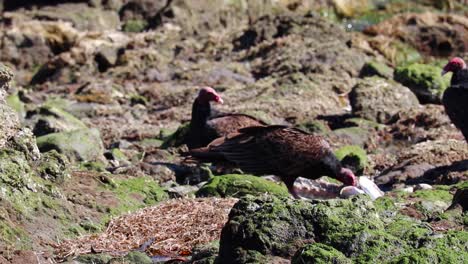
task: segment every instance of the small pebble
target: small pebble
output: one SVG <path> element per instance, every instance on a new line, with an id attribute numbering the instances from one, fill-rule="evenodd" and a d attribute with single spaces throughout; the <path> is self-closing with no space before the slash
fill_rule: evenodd
<path id="1" fill-rule="evenodd" d="M 417 190 L 430 190 L 434 188 L 431 185 L 423 183 L 419 184 L 417 184 L 414 188 L 415 192 Z"/>
<path id="2" fill-rule="evenodd" d="M 410 186 L 404 188 L 402 188 L 401 191 L 409 193 L 413 193 L 414 191 L 414 187 Z"/>

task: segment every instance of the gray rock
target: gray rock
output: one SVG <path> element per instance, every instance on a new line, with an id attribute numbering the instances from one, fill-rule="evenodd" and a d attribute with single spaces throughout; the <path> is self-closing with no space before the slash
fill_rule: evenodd
<path id="1" fill-rule="evenodd" d="M 49 105 L 45 105 L 40 107 L 33 112 L 29 114 L 28 120 L 26 121 L 33 130 L 33 133 L 37 136 L 41 136 L 46 135 L 52 133 L 65 132 L 69 132 L 75 130 L 82 129 L 86 129 L 87 127 L 83 122 L 69 113 L 57 107 Z"/>
<path id="2" fill-rule="evenodd" d="M 100 135 L 99 130 L 95 129 L 81 129 L 68 132 L 64 132 L 54 133 L 43 136 L 37 138 L 37 144 L 41 152 L 46 152 L 55 149 L 60 153 L 64 154 L 72 161 L 106 161 L 103 155 L 104 151 L 104 147 Z"/>
<path id="3" fill-rule="evenodd" d="M 363 118 L 381 123 L 387 123 L 397 112 L 404 112 L 414 108 L 418 107 L 419 103 L 417 97 L 407 88 L 393 81 L 384 79 L 377 77 L 371 77 L 360 81 L 353 89 L 349 96 L 353 114 Z"/>

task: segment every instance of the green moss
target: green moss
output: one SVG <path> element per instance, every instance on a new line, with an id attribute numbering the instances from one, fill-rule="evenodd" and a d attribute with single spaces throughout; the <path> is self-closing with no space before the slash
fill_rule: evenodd
<path id="1" fill-rule="evenodd" d="M 63 155 L 59 153 L 55 150 L 50 150 L 52 151 L 47 152 L 42 155 L 40 160 L 39 165 L 36 169 L 38 175 L 45 179 L 60 183 L 65 181 L 66 179 L 70 178 L 70 165 L 68 159 Z"/>
<path id="2" fill-rule="evenodd" d="M 130 99 L 130 103 L 132 106 L 137 104 L 146 105 L 148 104 L 148 99 L 145 97 L 141 95 L 137 94 L 133 95 L 132 95 Z"/>
<path id="3" fill-rule="evenodd" d="M 289 192 L 285 186 L 262 178 L 250 175 L 246 175 L 230 174 L 231 175 L 216 176 L 210 179 L 210 181 L 199 190 L 196 194 L 199 197 L 215 196 L 220 197 L 241 197 L 247 195 L 258 195 L 268 193 L 280 197 L 290 197 Z"/>
<path id="4" fill-rule="evenodd" d="M 110 152 L 112 156 L 113 159 L 119 161 L 124 162 L 128 162 L 128 160 L 125 154 L 118 148 L 112 148 Z"/>
<path id="5" fill-rule="evenodd" d="M 375 61 L 371 61 L 367 63 L 366 63 L 361 70 L 360 75 L 360 77 L 377 76 L 384 78 L 393 78 L 393 69 L 385 64 L 380 62 Z"/>
<path id="6" fill-rule="evenodd" d="M 333 200 L 325 201 L 316 205 L 314 208 L 315 221 L 317 221 L 316 230 L 321 241 L 338 249 L 345 249 L 351 246 L 347 243 L 352 243 L 352 238 L 368 229 L 379 229 L 383 228 L 384 224 L 380 218 L 376 209 L 366 195 L 359 195 L 351 199 L 341 200 Z"/>
<path id="7" fill-rule="evenodd" d="M 41 200 L 43 195 L 41 192 L 45 188 L 41 178 L 37 177 L 32 170 L 24 154 L 17 151 L 7 149 L 0 151 L 0 197 L 11 203 L 16 210 L 26 216 L 35 210 L 38 206 L 42 205 Z"/>
<path id="8" fill-rule="evenodd" d="M 346 145 L 335 151 L 335 154 L 340 161 L 341 161 L 343 165 L 352 169 L 355 173 L 361 174 L 368 165 L 368 160 L 367 155 L 365 150 L 358 146 L 352 145 Z"/>
<path id="9" fill-rule="evenodd" d="M 297 251 L 293 258 L 291 262 L 293 264 L 302 264 L 307 263 L 326 264 L 331 263 L 338 264 L 350 264 L 353 262 L 344 255 L 344 254 L 332 247 L 319 243 L 314 243 L 306 246 Z"/>
<path id="10" fill-rule="evenodd" d="M 81 162 L 78 167 L 81 170 L 88 171 L 103 172 L 107 172 L 106 167 L 106 165 L 101 162 Z"/>
<path id="11" fill-rule="evenodd" d="M 21 101 L 18 95 L 18 93 L 16 93 L 6 97 L 6 101 L 7 105 L 11 107 L 19 116 L 24 117 L 26 114 L 25 108 L 25 104 Z"/>
<path id="12" fill-rule="evenodd" d="M 152 178 L 148 177 L 134 177 L 136 178 L 115 180 L 116 188 L 111 186 L 110 190 L 116 195 L 120 202 L 119 206 L 115 208 L 111 208 L 111 215 L 117 215 L 135 210 L 146 206 L 150 206 L 155 204 L 168 198 L 168 195 L 163 188 L 158 185 Z"/>
<path id="13" fill-rule="evenodd" d="M 398 41 L 392 41 L 390 44 L 393 49 L 390 53 L 391 53 L 390 61 L 392 61 L 394 65 L 400 66 L 402 65 L 406 65 L 420 61 L 422 58 L 421 54 L 414 48 L 408 44 Z"/>
<path id="14" fill-rule="evenodd" d="M 153 147 L 157 148 L 161 147 L 164 142 L 162 140 L 158 139 L 144 139 L 138 143 L 144 147 Z M 163 137 L 164 139 L 164 136 Z"/>
<path id="15" fill-rule="evenodd" d="M 298 125 L 297 127 L 300 129 L 301 129 L 310 133 L 318 133 L 325 134 L 331 131 L 330 130 L 330 129 L 324 122 L 316 120 L 311 120 L 313 121 L 303 123 Z"/>
<path id="16" fill-rule="evenodd" d="M 13 225 L 13 224 L 3 220 L 0 220 L 0 242 L 13 247 L 16 249 L 20 249 L 24 250 L 31 249 L 32 245 L 32 241 L 28 235 L 23 229 Z"/>
<path id="17" fill-rule="evenodd" d="M 394 236 L 405 241 L 410 245 L 416 248 L 420 246 L 422 241 L 428 236 L 432 234 L 432 230 L 426 225 L 416 223 L 414 220 L 406 217 L 399 216 L 398 218 L 393 221 L 385 227 L 385 231 Z"/>
<path id="18" fill-rule="evenodd" d="M 432 202 L 441 201 L 449 203 L 452 201 L 453 195 L 447 190 L 442 189 L 438 189 L 438 187 L 433 188 L 435 189 L 427 190 L 419 190 L 409 195 L 414 198 L 419 198 L 425 201 L 430 201 Z"/>
<path id="19" fill-rule="evenodd" d="M 130 20 L 126 21 L 123 27 L 123 31 L 126 32 L 132 32 L 136 33 L 144 31 L 147 26 L 148 26 L 148 22 L 144 20 Z"/>
<path id="20" fill-rule="evenodd" d="M 468 232 L 464 231 L 449 231 L 449 232 L 437 236 L 429 237 L 421 247 L 401 256 L 395 258 L 391 263 L 405 264 L 414 263 L 465 263 L 468 259 Z"/>
<path id="21" fill-rule="evenodd" d="M 416 64 L 418 63 L 406 66 L 398 67 L 395 71 L 395 80 L 410 88 L 418 97 L 422 103 L 439 103 L 444 90 L 450 85 L 450 76 L 440 76 L 441 69 L 435 66 L 426 64 Z"/>

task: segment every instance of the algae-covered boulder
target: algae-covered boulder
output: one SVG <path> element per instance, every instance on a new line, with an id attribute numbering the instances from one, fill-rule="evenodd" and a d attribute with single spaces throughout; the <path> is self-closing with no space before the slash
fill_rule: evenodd
<path id="1" fill-rule="evenodd" d="M 280 197 L 289 197 L 289 193 L 287 189 L 283 184 L 279 184 L 262 178 L 250 175 L 231 174 L 231 175 L 216 176 L 212 177 L 210 181 L 199 190 L 196 195 L 199 197 L 215 196 L 220 197 L 242 197 L 249 194 L 252 195 L 271 194 Z"/>
<path id="2" fill-rule="evenodd" d="M 7 141 L 16 134 L 20 126 L 18 117 L 14 110 L 5 104 L 5 99 L 7 92 L 9 89 L 9 83 L 14 76 L 12 70 L 0 63 L 0 121 L 0 149 L 4 147 Z"/>
<path id="3" fill-rule="evenodd" d="M 37 138 L 37 144 L 41 152 L 46 152 L 54 149 L 68 157 L 72 161 L 100 161 L 104 160 L 103 154 L 104 148 L 98 129 L 81 129 L 68 132 L 53 133 L 43 136 Z"/>
<path id="4" fill-rule="evenodd" d="M 441 97 L 444 91 L 450 84 L 450 76 L 441 76 L 441 69 L 436 66 L 425 64 L 420 64 L 416 63 L 410 65 L 398 67 L 395 71 L 395 75 L 394 76 L 395 80 L 410 88 L 416 95 L 421 103 L 441 103 Z"/>
<path id="5" fill-rule="evenodd" d="M 362 118 L 383 123 L 387 123 L 396 113 L 408 111 L 419 106 L 418 98 L 407 88 L 393 81 L 384 79 L 377 77 L 370 77 L 360 81 L 352 90 L 349 96 L 353 114 Z"/>
<path id="6" fill-rule="evenodd" d="M 257 197 L 247 196 L 234 205 L 229 216 L 229 220 L 223 229 L 221 234 L 219 258 L 226 261 L 226 263 L 246 263 L 247 260 L 253 260 L 253 263 L 259 263 L 268 255 L 284 256 L 289 257 L 293 255 L 296 250 L 306 242 L 315 238 L 314 229 L 312 208 L 311 204 L 300 200 L 295 200 L 284 198 L 278 198 L 274 196 L 265 196 Z"/>
<path id="7" fill-rule="evenodd" d="M 230 263 L 262 263 L 275 256 L 289 259 L 293 258 L 293 263 L 340 263 L 399 263 L 400 259 L 408 258 L 425 248 L 434 250 L 430 257 L 434 260 L 438 258 L 448 262 L 443 263 L 459 263 L 468 257 L 467 249 L 468 245 L 468 231 L 451 231 L 445 234 L 436 234 L 427 224 L 397 213 L 395 204 L 387 198 L 380 198 L 373 202 L 366 196 L 362 195 L 345 200 L 341 199 L 307 202 L 270 196 L 254 197 L 248 196 L 241 199 L 232 209 L 227 223 L 222 231 L 220 246 L 219 258 Z M 339 262 L 325 262 L 335 259 Z M 458 255 L 456 251 L 463 252 Z"/>
<path id="8" fill-rule="evenodd" d="M 41 136 L 53 133 L 63 132 L 67 132 L 79 129 L 86 129 L 87 127 L 84 123 L 69 113 L 57 107 L 49 105 L 45 105 L 40 107 L 35 111 L 29 114 L 28 121 L 31 125 L 33 132 L 36 136 Z"/>
<path id="9" fill-rule="evenodd" d="M 353 262 L 344 255 L 344 254 L 334 248 L 320 243 L 314 243 L 306 246 L 297 251 L 293 258 L 291 262 L 293 264 L 326 264 L 330 263 L 339 264 L 350 264 Z"/>
<path id="10" fill-rule="evenodd" d="M 335 154 L 340 161 L 341 161 L 342 165 L 353 170 L 355 173 L 362 174 L 364 170 L 368 164 L 368 160 L 366 152 L 363 148 L 353 145 L 347 145 L 349 146 L 344 146 L 339 149 L 335 151 Z"/>

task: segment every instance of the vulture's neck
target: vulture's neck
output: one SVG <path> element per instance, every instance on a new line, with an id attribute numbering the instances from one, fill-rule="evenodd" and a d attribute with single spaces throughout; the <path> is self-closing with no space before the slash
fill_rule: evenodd
<path id="1" fill-rule="evenodd" d="M 201 102 L 197 97 L 194 102 L 192 108 L 192 114 L 190 126 L 193 129 L 200 129 L 204 127 L 211 114 L 211 110 L 210 103 L 208 102 Z"/>
<path id="2" fill-rule="evenodd" d="M 468 86 L 468 69 L 466 68 L 465 68 L 454 72 L 453 76 L 452 74 L 451 84 L 452 86 L 459 85 Z"/>

